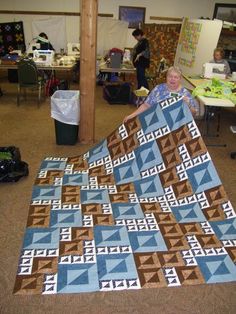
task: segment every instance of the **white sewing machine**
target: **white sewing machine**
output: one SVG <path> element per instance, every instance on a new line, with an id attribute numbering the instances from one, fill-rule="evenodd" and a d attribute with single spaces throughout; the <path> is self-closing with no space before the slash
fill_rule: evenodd
<path id="1" fill-rule="evenodd" d="M 125 49 L 124 51 L 123 58 L 123 62 L 130 62 L 131 60 L 131 53 L 130 49 Z"/>
<path id="2" fill-rule="evenodd" d="M 39 49 L 40 49 L 40 43 L 32 42 L 29 44 L 29 46 L 27 50 L 27 54 L 33 54 L 34 50 Z"/>
<path id="3" fill-rule="evenodd" d="M 68 43 L 67 46 L 67 55 L 70 56 L 75 56 L 79 57 L 80 55 L 80 43 Z"/>
<path id="4" fill-rule="evenodd" d="M 205 63 L 203 66 L 203 77 L 206 78 L 217 78 L 224 79 L 226 78 L 226 74 L 224 73 L 225 69 L 225 68 L 224 64 L 214 63 Z"/>
<path id="5" fill-rule="evenodd" d="M 70 65 L 76 62 L 76 57 L 74 56 L 64 56 L 59 59 L 59 64 L 66 65 Z"/>
<path id="6" fill-rule="evenodd" d="M 34 60 L 36 64 L 49 66 L 52 65 L 52 64 L 54 60 L 54 55 L 56 53 L 52 50 L 34 50 L 33 53 L 33 60 Z"/>

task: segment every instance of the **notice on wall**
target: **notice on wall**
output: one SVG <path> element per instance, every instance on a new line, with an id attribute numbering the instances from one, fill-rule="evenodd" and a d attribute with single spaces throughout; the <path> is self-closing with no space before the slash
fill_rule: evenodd
<path id="1" fill-rule="evenodd" d="M 202 67 L 204 63 L 209 62 L 213 57 L 213 52 L 217 45 L 222 27 L 222 21 L 218 20 L 210 20 L 192 19 L 185 18 L 183 21 L 175 58 L 175 66 L 179 66 L 185 75 L 197 75 L 202 73 Z"/>
<path id="2" fill-rule="evenodd" d="M 180 39 L 181 51 L 181 55 L 178 60 L 179 64 L 192 68 L 194 65 L 195 60 L 196 56 L 196 52 L 199 39 L 201 31 L 202 25 L 201 23 L 196 23 L 185 18 L 183 28 L 181 31 Z"/>

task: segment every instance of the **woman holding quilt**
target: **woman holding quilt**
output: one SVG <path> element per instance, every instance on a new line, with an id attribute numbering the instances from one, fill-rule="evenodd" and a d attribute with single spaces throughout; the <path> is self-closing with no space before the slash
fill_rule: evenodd
<path id="1" fill-rule="evenodd" d="M 186 88 L 181 86 L 181 81 L 182 75 L 181 70 L 177 67 L 172 66 L 168 69 L 167 74 L 166 83 L 161 84 L 156 86 L 150 93 L 143 104 L 131 114 L 125 117 L 123 122 L 126 122 L 131 119 L 135 117 L 151 107 L 157 105 L 161 101 L 168 98 L 176 96 L 183 96 L 184 104 L 188 106 L 194 117 L 198 111 L 198 104 L 192 97 L 190 93 Z"/>

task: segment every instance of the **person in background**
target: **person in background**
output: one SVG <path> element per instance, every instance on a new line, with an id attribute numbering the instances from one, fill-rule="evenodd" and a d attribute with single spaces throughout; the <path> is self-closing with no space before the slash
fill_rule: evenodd
<path id="1" fill-rule="evenodd" d="M 168 98 L 175 96 L 184 96 L 183 100 L 184 105 L 188 106 L 194 117 L 198 111 L 198 104 L 192 97 L 190 93 L 186 88 L 181 86 L 181 81 L 182 75 L 181 70 L 177 67 L 172 66 L 168 69 L 167 73 L 166 82 L 156 86 L 150 93 L 143 104 L 131 114 L 125 117 L 123 121 L 124 123 L 140 114 L 145 111 L 151 107 L 155 106 L 161 101 Z"/>
<path id="2" fill-rule="evenodd" d="M 137 40 L 137 44 L 134 46 L 132 56 L 133 60 L 133 64 L 136 69 L 137 81 L 139 90 L 142 86 L 148 89 L 148 84 L 147 80 L 145 76 L 145 69 L 149 67 L 150 63 L 150 56 L 149 43 L 147 39 L 146 39 L 142 30 L 140 29 L 135 29 L 132 33 L 133 37 Z"/>
<path id="3" fill-rule="evenodd" d="M 48 36 L 43 32 L 42 32 L 38 35 L 37 40 L 38 38 L 37 43 L 40 43 L 40 50 L 54 50 L 54 49 L 48 38 Z"/>
<path id="4" fill-rule="evenodd" d="M 231 73 L 230 67 L 228 62 L 224 58 L 224 52 L 223 48 L 215 48 L 214 51 L 213 55 L 213 59 L 209 61 L 211 62 L 209 63 L 213 63 L 224 64 L 224 74 L 226 74 L 226 76 L 229 76 Z"/>
<path id="5" fill-rule="evenodd" d="M 54 49 L 48 38 L 48 36 L 43 32 L 42 32 L 38 35 L 37 39 L 37 43 L 40 43 L 40 50 L 54 50 Z M 52 79 L 53 75 L 53 71 L 49 70 L 38 70 L 40 76 L 46 81 L 48 81 L 51 76 Z"/>

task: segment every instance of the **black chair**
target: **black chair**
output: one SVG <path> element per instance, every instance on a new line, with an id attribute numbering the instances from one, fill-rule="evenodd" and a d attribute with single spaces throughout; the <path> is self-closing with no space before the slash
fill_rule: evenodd
<path id="1" fill-rule="evenodd" d="M 40 106 L 42 91 L 44 91 L 45 82 L 43 78 L 39 76 L 38 70 L 36 65 L 34 61 L 30 59 L 24 58 L 25 59 L 21 59 L 18 63 L 18 84 L 17 103 L 18 107 L 20 104 L 20 98 L 22 89 L 24 89 L 24 97 L 26 100 L 26 90 L 28 89 L 35 90 L 35 88 L 38 92 L 38 107 Z M 45 97 L 45 91 L 43 94 L 44 94 Z"/>

